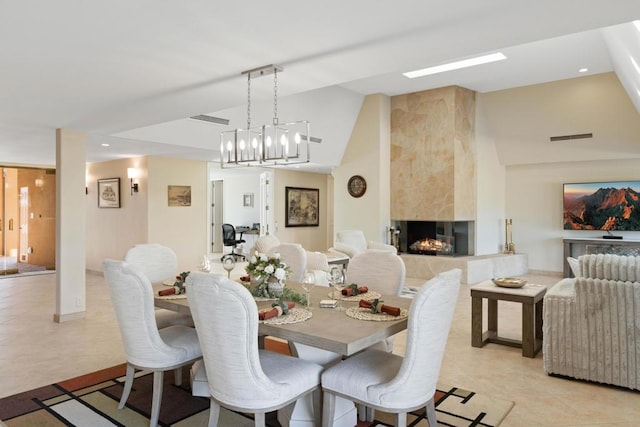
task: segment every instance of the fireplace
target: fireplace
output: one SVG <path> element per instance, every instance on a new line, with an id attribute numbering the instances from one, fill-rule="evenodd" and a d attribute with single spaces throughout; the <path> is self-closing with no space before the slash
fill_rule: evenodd
<path id="1" fill-rule="evenodd" d="M 393 227 L 395 244 L 400 252 L 423 255 L 436 256 L 465 256 L 474 254 L 474 242 L 473 235 L 474 221 L 394 221 Z"/>

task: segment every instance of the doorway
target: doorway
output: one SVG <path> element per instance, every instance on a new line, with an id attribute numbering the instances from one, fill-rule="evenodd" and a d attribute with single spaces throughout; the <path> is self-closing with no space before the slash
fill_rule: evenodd
<path id="1" fill-rule="evenodd" d="M 20 275 L 53 272 L 55 268 L 55 208 L 56 186 L 55 169 L 1 167 L 0 204 L 0 278 Z"/>

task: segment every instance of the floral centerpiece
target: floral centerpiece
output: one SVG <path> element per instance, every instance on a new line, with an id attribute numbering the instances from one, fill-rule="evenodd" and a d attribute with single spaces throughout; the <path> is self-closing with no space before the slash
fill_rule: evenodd
<path id="1" fill-rule="evenodd" d="M 245 271 L 251 276 L 252 280 L 257 282 L 258 286 L 253 292 L 255 296 L 266 297 L 280 297 L 282 294 L 282 287 L 286 278 L 291 275 L 291 269 L 281 260 L 279 252 L 270 256 L 257 252 L 250 258 Z"/>

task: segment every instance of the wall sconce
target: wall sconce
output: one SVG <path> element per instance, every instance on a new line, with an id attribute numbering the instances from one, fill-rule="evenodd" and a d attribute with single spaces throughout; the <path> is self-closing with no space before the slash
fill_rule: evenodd
<path id="1" fill-rule="evenodd" d="M 138 192 L 138 183 L 134 183 L 133 180 L 138 178 L 139 174 L 138 173 L 138 169 L 136 168 L 127 168 L 127 173 L 129 180 L 130 178 L 131 190 L 131 194 L 132 196 L 134 192 Z"/>

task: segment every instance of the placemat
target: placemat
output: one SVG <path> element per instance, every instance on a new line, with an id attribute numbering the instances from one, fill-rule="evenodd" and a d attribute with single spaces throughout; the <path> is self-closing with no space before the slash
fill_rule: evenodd
<path id="1" fill-rule="evenodd" d="M 265 324 L 276 325 L 290 324 L 302 322 L 307 320 L 312 317 L 312 312 L 308 310 L 294 307 L 295 308 L 290 309 L 287 315 L 283 315 L 271 318 L 261 322 Z"/>
<path id="2" fill-rule="evenodd" d="M 408 317 L 408 309 L 401 309 L 401 314 L 398 316 L 392 316 L 386 313 L 371 313 L 370 309 L 366 308 L 356 307 L 350 307 L 344 313 L 349 317 L 354 318 L 359 320 L 376 321 L 389 321 L 402 320 Z"/>
<path id="3" fill-rule="evenodd" d="M 347 297 L 343 295 L 341 295 L 341 291 L 334 290 L 329 292 L 328 296 L 333 299 L 339 299 L 340 296 L 342 296 L 342 301 L 353 301 L 357 302 L 363 299 L 366 300 L 370 300 L 379 299 L 381 296 L 381 294 L 375 291 L 369 291 L 365 293 L 357 295 Z"/>
<path id="4" fill-rule="evenodd" d="M 253 298 L 256 302 L 273 301 L 275 301 L 279 299 L 277 298 L 269 298 L 265 297 L 253 296 Z"/>
<path id="5" fill-rule="evenodd" d="M 157 296 L 156 297 L 156 298 L 169 300 L 178 299 L 186 299 L 188 295 L 184 294 L 180 294 L 176 295 L 177 294 L 171 294 L 173 295 Z"/>

